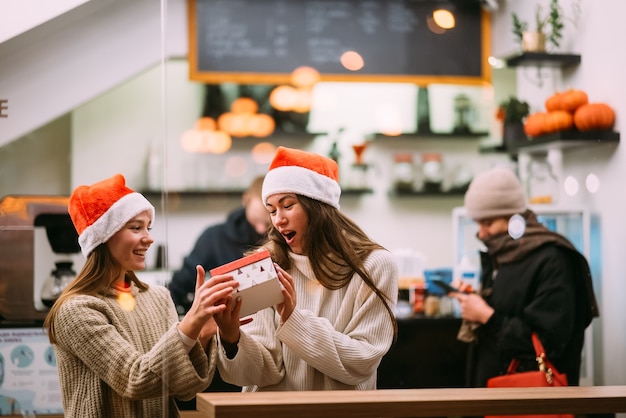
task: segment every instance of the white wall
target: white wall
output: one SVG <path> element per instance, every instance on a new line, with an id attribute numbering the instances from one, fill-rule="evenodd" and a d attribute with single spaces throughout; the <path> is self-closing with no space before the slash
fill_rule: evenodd
<path id="1" fill-rule="evenodd" d="M 70 176 L 71 142 L 70 138 L 71 116 L 67 114 L 57 119 L 42 128 L 34 130 L 22 138 L 0 148 L 0 198 L 6 195 L 14 194 L 45 195 L 67 195 L 71 192 L 70 185 Z"/>
<path id="2" fill-rule="evenodd" d="M 168 0 L 164 8 L 159 0 L 109 0 L 105 1 L 89 1 L 45 23 L 0 43 L 0 99 L 8 101 L 8 118 L 0 118 L 0 147 L 38 128 L 71 111 L 76 107 L 159 62 L 163 56 L 178 56 L 186 54 L 186 12 L 184 0 Z M 20 21 L 23 14 L 28 12 L 31 1 L 26 3 L 10 0 L 14 4 L 7 6 L 2 2 L 2 15 L 5 20 Z M 166 19 L 161 19 L 161 10 L 166 10 Z"/>
<path id="3" fill-rule="evenodd" d="M 57 0 L 54 2 L 49 2 L 37 0 L 4 0 L 2 5 L 4 11 L 0 16 L 0 43 L 5 41 L 46 22 L 61 14 L 89 0 Z"/>
<path id="4" fill-rule="evenodd" d="M 612 146 L 568 151 L 564 158 L 564 175 L 570 175 L 579 180 L 582 188 L 579 194 L 568 200 L 586 205 L 599 216 L 601 227 L 602 274 L 598 290 L 601 318 L 594 321 L 595 331 L 601 330 L 595 352 L 601 354 L 600 377 L 595 383 L 611 385 L 626 383 L 626 329 L 623 320 L 626 316 L 626 310 L 623 300 L 626 289 L 623 273 L 625 265 L 622 245 L 626 231 L 623 213 L 626 202 L 623 192 L 623 180 L 626 173 L 626 150 L 623 144 L 617 147 Z M 569 17 L 574 17 L 573 9 L 580 6 L 581 14 L 576 27 L 571 20 L 566 21 L 566 37 L 562 51 L 582 54 L 582 61 L 579 66 L 563 71 L 543 71 L 543 86 L 537 86 L 536 69 L 518 69 L 518 95 L 530 101 L 536 110 L 542 109 L 543 101 L 553 92 L 571 87 L 585 90 L 592 102 L 606 102 L 616 110 L 617 117 L 615 130 L 623 133 L 625 129 L 626 97 L 621 93 L 626 87 L 626 81 L 622 74 L 626 64 L 626 55 L 617 52 L 614 47 L 626 42 L 626 32 L 622 31 L 623 23 L 621 17 L 626 11 L 626 3 L 616 0 L 560 0 Z M 495 19 L 503 24 L 501 29 L 508 34 L 510 26 L 510 12 L 515 11 L 524 19 L 532 21 L 534 10 L 528 7 L 528 3 L 507 0 Z M 593 195 L 584 189 L 584 180 L 589 173 L 594 173 L 601 179 L 601 189 Z M 499 30 L 494 35 L 494 52 L 505 55 L 513 49 L 510 43 L 502 42 L 505 38 Z M 546 5 L 549 1 L 537 2 Z"/>

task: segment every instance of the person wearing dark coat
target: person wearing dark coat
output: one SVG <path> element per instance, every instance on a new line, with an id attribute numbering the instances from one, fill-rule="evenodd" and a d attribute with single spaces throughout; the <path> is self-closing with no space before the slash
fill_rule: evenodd
<path id="1" fill-rule="evenodd" d="M 195 289 L 196 265 L 202 265 L 207 273 L 212 269 L 242 257 L 244 253 L 258 244 L 269 228 L 269 215 L 261 199 L 261 190 L 264 176 L 255 179 L 243 194 L 242 199 L 242 207 L 235 209 L 228 214 L 225 222 L 209 226 L 201 234 L 197 239 L 191 252 L 184 258 L 182 267 L 174 272 L 168 286 L 173 300 L 180 315 L 186 313 L 192 303 Z"/>
<path id="2" fill-rule="evenodd" d="M 465 195 L 465 207 L 469 216 L 477 222 L 479 228 L 477 236 L 485 245 L 486 251 L 481 254 L 481 290 L 476 294 L 453 294 L 460 302 L 463 321 L 458 339 L 471 343 L 468 358 L 467 382 L 469 387 L 485 387 L 489 378 L 505 374 L 512 358 L 521 361 L 518 371 L 537 370 L 536 356 L 531 340 L 531 333 L 536 331 L 546 351 L 546 355 L 558 371 L 567 375 L 568 385 L 579 386 L 580 371 L 585 329 L 598 314 L 588 261 L 564 236 L 549 230 L 538 221 L 534 212 L 527 208 L 525 195 L 515 174 L 509 168 L 497 167 L 481 173 L 472 181 Z"/>
<path id="3" fill-rule="evenodd" d="M 242 207 L 235 209 L 228 214 L 225 222 L 209 226 L 201 234 L 196 241 L 192 250 L 184 259 L 182 267 L 174 272 L 168 286 L 172 298 L 180 315 L 186 313 L 192 305 L 195 288 L 196 266 L 201 264 L 207 273 L 212 269 L 242 257 L 244 253 L 257 245 L 264 237 L 270 225 L 269 214 L 262 201 L 261 194 L 264 176 L 256 177 L 242 196 Z M 205 392 L 236 392 L 241 391 L 241 387 L 224 382 L 216 369 L 212 382 Z M 196 410 L 196 399 L 189 401 L 176 401 L 180 410 Z"/>

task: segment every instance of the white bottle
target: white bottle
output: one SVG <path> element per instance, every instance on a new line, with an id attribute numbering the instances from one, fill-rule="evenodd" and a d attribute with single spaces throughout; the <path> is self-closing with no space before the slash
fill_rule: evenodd
<path id="1" fill-rule="evenodd" d="M 459 264 L 455 267 L 454 272 L 454 278 L 462 281 L 466 285 L 470 285 L 474 291 L 478 291 L 480 287 L 480 271 L 478 267 L 473 264 L 468 256 L 464 255 L 461 260 Z"/>
<path id="2" fill-rule="evenodd" d="M 163 169 L 161 155 L 159 147 L 155 144 L 152 144 L 150 148 L 148 157 L 146 165 L 147 188 L 151 191 L 161 191 L 162 187 L 162 171 Z"/>

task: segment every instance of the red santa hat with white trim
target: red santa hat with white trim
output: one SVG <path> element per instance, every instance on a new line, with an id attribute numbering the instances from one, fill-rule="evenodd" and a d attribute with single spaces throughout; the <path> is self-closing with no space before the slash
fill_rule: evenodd
<path id="1" fill-rule="evenodd" d="M 262 193 L 263 202 L 266 203 L 268 197 L 275 194 L 284 193 L 293 193 L 311 198 L 327 204 L 337 209 L 340 207 L 339 202 L 341 191 L 339 184 L 338 167 L 335 161 L 321 155 L 296 149 L 279 146 L 263 182 Z"/>
<path id="2" fill-rule="evenodd" d="M 83 254 L 86 258 L 98 245 L 106 242 L 130 220 L 137 215 L 145 211 L 149 211 L 152 222 L 155 218 L 155 208 L 142 194 L 135 192 L 125 185 L 125 179 L 120 173 L 92 185 L 81 185 L 74 190 L 69 200 L 69 213 L 73 223 L 79 235 L 78 239 Z"/>

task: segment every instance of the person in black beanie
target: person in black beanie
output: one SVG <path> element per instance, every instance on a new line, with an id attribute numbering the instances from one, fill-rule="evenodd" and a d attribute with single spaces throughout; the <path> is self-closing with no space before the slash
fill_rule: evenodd
<path id="1" fill-rule="evenodd" d="M 546 350 L 546 354 L 558 371 L 567 375 L 568 385 L 575 386 L 579 384 L 581 361 L 585 329 L 598 314 L 588 261 L 564 236 L 546 229 L 538 220 L 535 213 L 527 207 L 527 201 L 521 185 L 513 171 L 504 167 L 497 167 L 481 173 L 472 181 L 466 193 L 464 202 L 467 213 L 478 225 L 477 238 L 483 242 L 487 250 L 481 254 L 481 290 L 470 294 L 458 293 L 452 294 L 459 300 L 463 321 L 458 338 L 470 344 L 468 363 L 468 387 L 485 387 L 489 378 L 505 374 L 513 357 L 521 361 L 518 371 L 537 370 L 536 356 L 531 340 L 531 333 L 536 332 Z"/>

